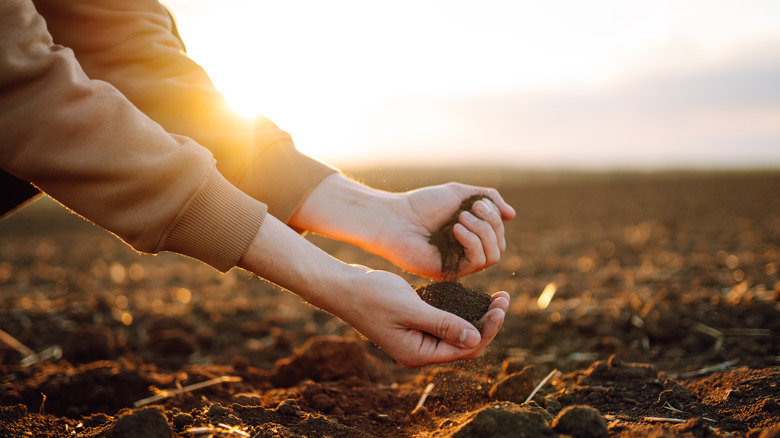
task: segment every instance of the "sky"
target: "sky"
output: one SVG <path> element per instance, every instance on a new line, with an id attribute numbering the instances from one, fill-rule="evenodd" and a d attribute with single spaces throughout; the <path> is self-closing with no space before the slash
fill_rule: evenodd
<path id="1" fill-rule="evenodd" d="M 292 135 L 300 151 L 338 166 L 373 165 L 477 165 L 556 169 L 780 168 L 780 2 L 773 0 L 633 0 L 549 0 L 545 1 L 503 0 L 470 1 L 448 0 L 344 1 L 164 0 L 175 17 L 190 57 L 202 65 L 235 109 L 245 115 L 264 114 Z"/>

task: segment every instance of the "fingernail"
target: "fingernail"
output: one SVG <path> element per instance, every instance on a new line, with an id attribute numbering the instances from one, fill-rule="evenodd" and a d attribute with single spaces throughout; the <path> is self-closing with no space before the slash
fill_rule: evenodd
<path id="1" fill-rule="evenodd" d="M 480 335 L 476 330 L 472 329 L 464 329 L 461 334 L 460 339 L 461 344 L 466 348 L 474 348 L 479 344 L 480 340 Z"/>

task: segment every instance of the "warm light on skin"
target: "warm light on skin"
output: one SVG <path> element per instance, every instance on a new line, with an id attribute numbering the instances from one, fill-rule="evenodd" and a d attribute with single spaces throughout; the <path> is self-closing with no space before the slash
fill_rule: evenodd
<path id="1" fill-rule="evenodd" d="M 479 3 L 455 0 L 418 2 L 402 0 L 389 4 L 354 0 L 269 2 L 226 0 L 218 4 L 201 0 L 164 0 L 176 18 L 190 56 L 204 67 L 234 109 L 244 116 L 265 115 L 291 134 L 302 152 L 330 161 L 385 159 L 412 136 L 416 143 L 409 150 L 421 150 L 419 144 L 446 148 L 447 152 L 471 161 L 492 144 L 455 147 L 450 139 L 464 138 L 463 131 L 484 129 L 442 113 L 398 112 L 395 102 L 412 102 L 437 96 L 454 97 L 556 92 L 570 88 L 609 88 L 626 76 L 681 62 L 691 63 L 734 47 L 739 42 L 780 34 L 780 2 L 769 0 L 711 2 L 706 0 L 684 2 L 651 0 L 628 2 L 617 0 L 529 2 L 504 0 Z M 566 138 L 562 140 L 576 149 L 577 138 Z M 514 143 L 528 145 L 528 139 L 517 138 Z M 551 118 L 546 125 L 557 125 Z"/>

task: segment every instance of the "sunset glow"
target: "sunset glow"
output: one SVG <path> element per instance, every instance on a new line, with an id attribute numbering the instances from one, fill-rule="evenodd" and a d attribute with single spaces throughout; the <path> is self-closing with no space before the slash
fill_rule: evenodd
<path id="1" fill-rule="evenodd" d="M 377 3 L 354 1 L 316 2 L 312 1 L 270 2 L 231 0 L 220 2 L 173 0 L 165 2 L 177 19 L 190 56 L 204 66 L 232 106 L 243 115 L 264 114 L 291 133 L 301 151 L 337 164 L 408 163 L 427 157 L 440 156 L 444 147 L 451 162 L 509 163 L 518 166 L 577 167 L 577 163 L 600 167 L 720 166 L 780 163 L 780 124 L 771 122 L 780 109 L 780 93 L 775 78 L 780 72 L 780 3 L 772 1 L 722 2 L 622 1 L 484 2 L 446 1 Z M 658 113 L 659 103 L 674 108 L 701 103 L 686 113 Z M 717 147 L 722 156 L 715 163 L 701 152 Z M 713 124 L 720 131 L 717 138 L 706 131 Z M 685 78 L 702 90 L 692 94 Z M 715 145 L 716 139 L 730 138 L 733 143 Z M 733 148 L 741 149 L 742 158 L 729 155 Z M 674 86 L 685 87 L 681 98 Z M 735 93 L 723 95 L 731 86 Z"/>

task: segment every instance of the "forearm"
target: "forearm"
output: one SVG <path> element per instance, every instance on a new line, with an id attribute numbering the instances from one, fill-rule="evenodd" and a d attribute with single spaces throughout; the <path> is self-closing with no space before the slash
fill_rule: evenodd
<path id="1" fill-rule="evenodd" d="M 383 221 L 388 219 L 399 210 L 398 206 L 405 201 L 397 194 L 374 189 L 359 183 L 341 174 L 331 174 L 324 179 L 314 189 L 290 219 L 289 224 L 297 228 L 304 229 L 338 240 L 365 247 L 368 241 L 378 240 L 377 234 L 384 230 Z"/>
<path id="2" fill-rule="evenodd" d="M 364 268 L 346 264 L 330 256 L 271 215 L 268 215 L 243 257 L 239 261 L 238 266 L 256 274 L 294 293 L 313 305 L 341 317 L 349 313 L 351 293 L 354 289 L 354 283 L 365 272 Z"/>

